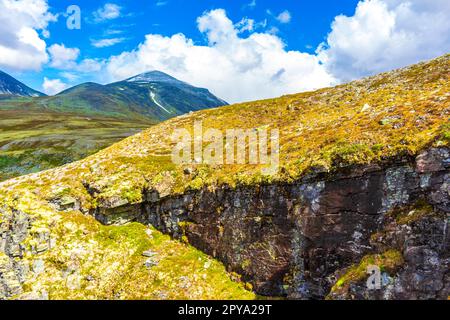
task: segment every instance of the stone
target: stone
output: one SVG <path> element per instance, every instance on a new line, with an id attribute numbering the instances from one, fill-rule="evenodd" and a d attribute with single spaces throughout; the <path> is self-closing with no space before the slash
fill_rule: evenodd
<path id="1" fill-rule="evenodd" d="M 408 205 L 420 196 L 425 198 L 433 205 L 439 206 L 447 201 L 441 190 L 449 179 L 444 171 L 417 172 L 414 166 L 400 162 L 389 166 L 370 166 L 365 169 L 359 168 L 356 175 L 354 170 L 321 181 L 318 177 L 308 177 L 309 181 L 290 184 L 267 185 L 232 189 L 226 187 L 211 191 L 206 190 L 192 191 L 180 196 L 167 197 L 156 203 L 144 204 L 146 215 L 156 228 L 177 238 L 186 237 L 190 244 L 225 263 L 228 269 L 240 274 L 243 281 L 250 282 L 258 294 L 273 296 L 287 294 L 293 298 L 311 298 L 326 297 L 337 278 L 332 274 L 358 262 L 364 255 L 375 252 L 370 239 L 375 232 L 384 226 L 386 214 L 395 207 Z M 396 291 L 402 291 L 405 298 L 413 297 L 416 293 L 394 274 L 383 275 L 385 282 L 389 281 L 383 293 L 387 297 L 400 297 Z M 427 227 L 415 231 L 392 225 L 393 232 L 389 233 L 389 238 L 382 238 L 386 245 L 382 250 L 394 247 L 403 241 L 406 234 L 423 234 L 425 239 L 430 239 L 426 233 Z M 355 284 L 353 294 L 359 292 L 365 297 L 373 296 Z M 188 221 L 190 226 L 180 233 L 178 221 Z M 150 268 L 154 261 L 150 260 L 146 263 Z"/>
<path id="2" fill-rule="evenodd" d="M 153 231 L 150 229 L 146 229 L 145 232 L 149 238 L 153 238 Z"/>
<path id="3" fill-rule="evenodd" d="M 141 254 L 145 257 L 153 257 L 158 254 L 152 251 L 148 250 L 146 251 L 145 251 Z"/>
<path id="4" fill-rule="evenodd" d="M 60 199 L 59 204 L 60 210 L 79 210 L 80 206 L 80 205 L 79 201 L 75 198 L 70 196 L 65 196 Z"/>
<path id="5" fill-rule="evenodd" d="M 147 259 L 144 263 L 145 267 L 147 267 L 149 269 L 153 267 L 158 265 L 158 262 L 152 258 Z"/>
<path id="6" fill-rule="evenodd" d="M 379 124 L 384 126 L 389 124 L 393 121 L 391 119 L 387 118 L 380 120 Z"/>
<path id="7" fill-rule="evenodd" d="M 88 275 L 88 277 L 87 275 L 85 279 L 87 279 L 85 280 L 91 282 L 95 280 L 95 278 L 91 275 Z"/>
<path id="8" fill-rule="evenodd" d="M 432 148 L 420 154 L 416 159 L 416 171 L 420 173 L 428 173 L 445 170 L 447 167 L 447 162 L 450 161 L 450 156 L 448 152 L 441 151 L 441 149 Z"/>

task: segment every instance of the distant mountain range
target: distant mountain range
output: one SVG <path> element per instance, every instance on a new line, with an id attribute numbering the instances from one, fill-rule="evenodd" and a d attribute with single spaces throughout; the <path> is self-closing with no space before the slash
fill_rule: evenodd
<path id="1" fill-rule="evenodd" d="M 45 94 L 32 89 L 27 86 L 14 78 L 8 74 L 4 72 L 0 71 L 0 95 L 26 96 L 31 97 L 36 97 L 45 96 Z"/>
<path id="2" fill-rule="evenodd" d="M 5 73 L 0 72 L 0 181 L 29 173 L 48 169 L 81 159 L 161 121 L 192 111 L 226 105 L 227 103 L 211 94 L 207 89 L 197 88 L 159 71 L 154 71 L 135 76 L 126 80 L 106 85 L 94 83 L 84 83 L 66 90 L 55 96 L 49 96 L 32 89 Z"/>
<path id="3" fill-rule="evenodd" d="M 178 80 L 160 71 L 152 71 L 115 83 L 104 85 L 90 82 L 81 84 L 66 90 L 54 96 L 47 96 L 28 87 L 5 73 L 0 73 L 0 94 L 3 94 L 0 101 L 0 109 L 10 109 L 45 110 L 91 116 L 111 117 L 125 119 L 140 119 L 144 117 L 149 121 L 157 122 L 193 111 L 227 105 L 225 101 L 218 98 L 205 89 L 195 87 L 187 83 Z"/>

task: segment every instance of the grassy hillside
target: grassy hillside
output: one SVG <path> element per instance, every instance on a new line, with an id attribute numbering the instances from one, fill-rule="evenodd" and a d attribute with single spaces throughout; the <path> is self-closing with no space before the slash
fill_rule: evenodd
<path id="1" fill-rule="evenodd" d="M 450 55 L 429 62 L 341 86 L 267 100 L 222 107 L 172 119 L 122 141 L 82 161 L 44 174 L 23 178 L 25 184 L 32 188 L 36 179 L 53 181 L 56 175 L 63 185 L 65 179 L 70 179 L 72 192 L 89 202 L 89 196 L 81 194 L 83 187 L 72 183 L 80 177 L 98 189 L 100 199 L 127 194 L 136 195 L 136 202 L 143 187 L 159 189 L 164 187 L 163 193 L 180 193 L 189 188 L 200 188 L 205 185 L 270 182 L 275 181 L 292 181 L 312 172 L 329 172 L 349 165 L 385 161 L 393 157 L 414 155 L 429 145 L 447 145 L 449 140 L 450 68 Z M 216 167 L 197 165 L 189 176 L 183 173 L 187 166 L 178 166 L 172 163 L 171 153 L 175 143 L 171 138 L 173 130 L 183 128 L 192 131 L 193 122 L 203 120 L 203 127 L 224 130 L 231 128 L 254 129 L 280 129 L 280 169 L 275 175 L 265 176 L 261 174 L 261 165 L 228 165 Z M 36 191 L 41 191 L 41 187 L 36 186 Z"/>
<path id="2" fill-rule="evenodd" d="M 102 204 L 126 201 L 132 203 L 141 201 L 143 189 L 154 189 L 164 196 L 207 186 L 211 188 L 221 184 L 235 185 L 293 181 L 314 172 L 330 173 L 352 165 L 387 162 L 394 158 L 413 156 L 428 146 L 448 146 L 450 139 L 450 54 L 432 61 L 332 88 L 267 100 L 234 105 L 178 117 L 152 127 L 81 161 L 48 171 L 14 179 L 0 183 L 0 207 L 19 209 L 33 217 L 35 232 L 49 232 L 60 243 L 44 257 L 48 270 L 61 270 L 71 263 L 70 254 L 73 240 L 62 236 L 57 230 L 68 223 L 66 219 L 74 219 L 63 234 L 83 234 L 75 246 L 89 252 L 93 252 L 88 239 L 104 238 L 103 227 L 91 220 L 79 221 L 83 216 L 78 210 L 69 213 L 57 212 L 52 203 L 56 200 L 64 201 L 79 200 L 84 211 Z M 280 171 L 265 176 L 258 165 L 189 166 L 172 164 L 171 154 L 174 144 L 170 134 L 176 129 L 185 128 L 191 131 L 194 121 L 203 121 L 203 127 L 223 130 L 237 128 L 259 130 L 263 128 L 280 129 Z M 91 273 L 102 274 L 104 266 L 102 255 L 108 253 L 109 247 L 102 244 L 98 249 L 100 253 L 92 254 L 88 271 L 82 259 L 80 271 L 84 278 Z M 128 277 L 113 278 L 105 275 L 112 287 L 122 286 L 125 293 L 132 291 L 135 297 L 141 297 L 145 288 Z M 29 291 L 33 292 L 52 287 L 55 281 L 50 274 L 41 278 L 28 280 Z M 132 258 L 121 261 L 113 270 L 127 269 L 127 275 L 139 271 L 139 263 Z M 132 231 L 121 232 L 121 227 L 109 227 L 112 233 L 121 233 L 120 244 L 126 244 L 137 237 Z M 165 269 L 171 280 L 179 268 L 176 264 Z M 79 291 L 80 297 L 90 297 L 90 290 Z M 202 269 L 196 264 L 191 271 L 196 275 Z M 161 280 L 158 276 L 148 281 L 157 285 Z M 200 294 L 193 297 L 219 297 L 213 293 L 208 296 Z M 218 272 L 221 279 L 228 277 L 223 270 Z M 128 251 L 118 245 L 114 252 Z M 60 260 L 51 259 L 51 255 L 61 256 Z M 111 290 L 105 297 L 115 297 Z M 95 193 L 88 193 L 87 184 Z M 34 258 L 30 255 L 27 259 L 31 263 Z M 217 290 L 213 282 L 207 282 L 213 287 Z"/>

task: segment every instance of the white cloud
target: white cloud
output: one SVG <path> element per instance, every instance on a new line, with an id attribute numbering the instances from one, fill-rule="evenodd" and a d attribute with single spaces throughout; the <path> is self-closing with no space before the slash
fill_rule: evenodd
<path id="1" fill-rule="evenodd" d="M 46 43 L 40 36 L 39 31 L 45 37 L 50 36 L 47 27 L 50 22 L 56 21 L 56 17 L 49 12 L 49 8 L 46 0 L 0 0 L 0 67 L 17 70 L 39 70 L 43 64 L 48 61 L 48 56 L 46 50 Z"/>
<path id="2" fill-rule="evenodd" d="M 107 29 L 104 33 L 104 35 L 109 36 L 116 35 L 124 33 L 124 31 L 123 30 L 113 29 Z"/>
<path id="3" fill-rule="evenodd" d="M 83 73 L 88 73 L 101 71 L 105 63 L 103 60 L 97 59 L 83 59 L 77 66 L 76 70 Z"/>
<path id="4" fill-rule="evenodd" d="M 341 16 L 336 17 L 332 25 L 332 32 L 328 35 L 327 42 L 318 51 L 320 57 L 330 72 L 342 81 L 346 81 L 389 70 L 439 56 L 450 51 L 450 0 L 409 0 L 366 0 L 359 3 L 353 17 Z"/>
<path id="5" fill-rule="evenodd" d="M 290 22 L 292 17 L 291 18 L 291 13 L 287 10 L 286 10 L 282 12 L 275 18 L 281 23 L 286 24 Z"/>
<path id="6" fill-rule="evenodd" d="M 69 48 L 62 44 L 55 44 L 50 46 L 48 50 L 51 57 L 50 66 L 57 69 L 65 70 L 69 70 L 73 72 L 86 73 L 100 71 L 104 65 L 104 61 L 97 59 L 84 59 L 79 62 L 78 59 L 81 54 L 79 48 Z"/>
<path id="7" fill-rule="evenodd" d="M 63 82 L 59 79 L 49 79 L 45 76 L 44 81 L 42 86 L 43 88 L 45 93 L 49 95 L 54 95 L 61 92 L 62 91 L 69 87 L 66 83 Z"/>
<path id="8" fill-rule="evenodd" d="M 269 34 L 271 34 L 276 35 L 280 31 L 277 27 L 273 26 L 269 28 L 266 32 Z"/>
<path id="9" fill-rule="evenodd" d="M 66 72 L 61 72 L 60 75 L 61 76 L 65 78 L 71 82 L 73 82 L 79 79 L 79 75 L 78 75 L 70 72 L 64 71 Z"/>
<path id="10" fill-rule="evenodd" d="M 115 45 L 124 41 L 126 39 L 124 38 L 111 38 L 107 39 L 100 39 L 98 40 L 92 39 L 91 42 L 93 46 L 98 48 L 109 47 Z"/>
<path id="11" fill-rule="evenodd" d="M 287 51 L 282 40 L 274 34 L 252 32 L 249 37 L 241 37 L 237 28 L 222 9 L 217 9 L 203 14 L 197 21 L 199 30 L 206 35 L 209 45 L 205 46 L 195 45 L 193 41 L 182 34 L 178 34 L 168 37 L 152 34 L 147 35 L 145 41 L 134 51 L 126 52 L 110 58 L 107 65 L 107 70 L 112 80 L 120 80 L 142 72 L 156 69 L 166 72 L 180 79 L 201 87 L 206 87 L 220 97 L 232 102 L 265 98 L 317 88 L 329 85 L 335 81 L 319 63 L 317 56 L 295 51 Z"/>
<path id="12" fill-rule="evenodd" d="M 112 20 L 120 17 L 121 13 L 121 7 L 115 4 L 111 3 L 106 3 L 105 5 L 93 13 L 95 23 L 96 22 L 101 22 L 109 20 Z"/>
<path id="13" fill-rule="evenodd" d="M 68 48 L 63 44 L 54 44 L 48 48 L 51 58 L 50 65 L 52 67 L 60 69 L 72 69 L 76 67 L 76 61 L 80 54 L 80 50 L 77 48 Z"/>
<path id="14" fill-rule="evenodd" d="M 168 4 L 168 1 L 167 1 L 160 0 L 156 2 L 155 5 L 159 7 L 164 6 Z"/>

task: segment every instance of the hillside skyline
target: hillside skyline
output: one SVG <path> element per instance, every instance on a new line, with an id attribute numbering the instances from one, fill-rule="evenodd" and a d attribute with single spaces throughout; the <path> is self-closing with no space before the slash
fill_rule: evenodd
<path id="1" fill-rule="evenodd" d="M 159 70 L 198 87 L 206 87 L 214 94 L 231 103 L 267 98 L 325 87 L 390 70 L 437 57 L 450 51 L 450 5 L 449 1 L 399 0 L 353 0 L 331 4 L 327 1 L 303 2 L 288 0 L 276 3 L 265 0 L 250 0 L 231 2 L 220 0 L 209 0 L 204 2 L 173 0 L 128 3 L 122 0 L 91 3 L 85 0 L 78 0 L 72 4 L 80 9 L 80 29 L 69 29 L 67 25 L 72 16 L 67 4 L 51 0 L 25 0 L 15 3 L 9 0 L 0 0 L 2 26 L 0 30 L 4 35 L 0 40 L 0 69 L 19 79 L 32 88 L 52 95 L 74 85 L 90 81 L 103 84 L 122 80 L 146 71 Z M 176 9 L 181 6 L 185 8 L 182 12 Z"/>
<path id="2" fill-rule="evenodd" d="M 80 86 L 93 84 L 102 86 L 101 84 L 92 81 L 82 82 L 66 88 L 53 94 L 46 94 L 28 86 L 23 82 L 19 79 L 13 77 L 9 74 L 1 70 L 0 71 L 0 85 L 4 84 L 7 83 L 13 85 L 20 85 L 22 90 L 28 90 L 32 91 L 28 94 L 23 94 L 20 92 L 15 93 L 4 90 L 0 87 L 0 95 L 25 96 L 33 97 L 44 96 L 54 96 L 62 94 L 74 89 Z M 157 70 L 150 70 L 121 80 L 103 84 L 104 85 L 103 86 L 112 85 L 122 82 L 163 82 L 175 84 L 179 84 L 190 85 L 189 83 L 179 80 L 164 72 Z M 225 104 L 223 105 L 229 104 L 225 101 L 221 100 Z M 196 87 L 198 89 L 208 89 L 204 88 Z M 148 77 L 145 79 L 143 78 Z"/>

